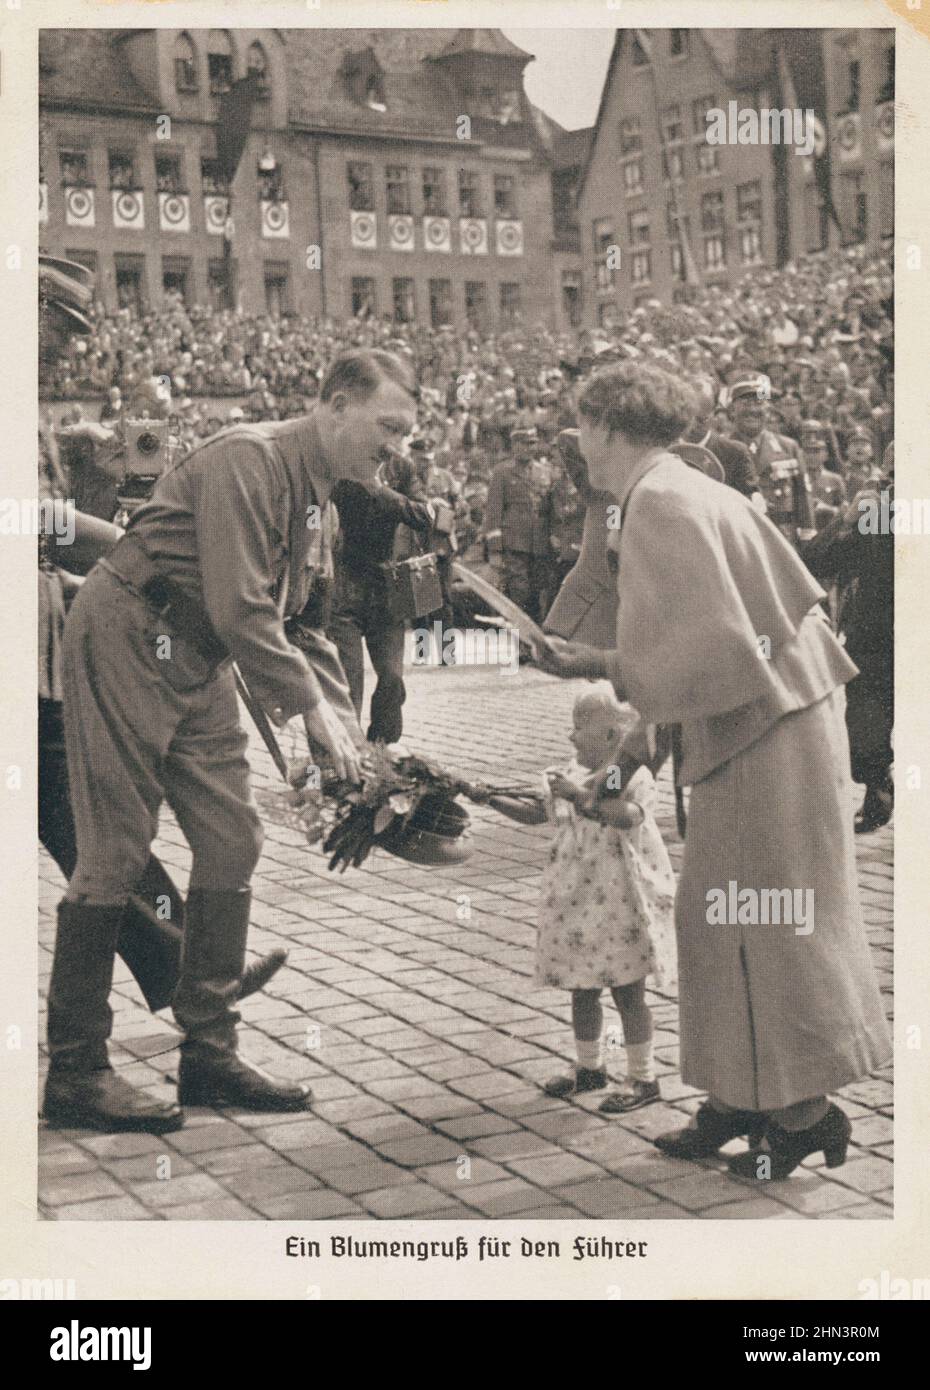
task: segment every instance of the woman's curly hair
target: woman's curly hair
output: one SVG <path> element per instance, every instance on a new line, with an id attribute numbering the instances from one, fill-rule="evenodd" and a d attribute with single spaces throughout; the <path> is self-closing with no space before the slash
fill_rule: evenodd
<path id="1" fill-rule="evenodd" d="M 687 384 L 671 373 L 656 366 L 631 363 L 623 363 L 597 372 L 583 389 L 578 402 L 579 412 L 597 425 L 606 426 L 609 434 L 621 433 L 633 443 L 658 447 L 670 445 L 682 435 L 696 414 L 698 405 L 694 392 Z"/>

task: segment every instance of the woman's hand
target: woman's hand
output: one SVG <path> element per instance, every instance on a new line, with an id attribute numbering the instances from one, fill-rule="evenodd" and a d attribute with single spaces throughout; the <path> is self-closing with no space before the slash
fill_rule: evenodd
<path id="1" fill-rule="evenodd" d="M 606 654 L 597 648 L 580 643 L 567 642 L 557 637 L 547 637 L 545 646 L 537 650 L 537 662 L 541 669 L 562 679 L 575 678 L 601 679 L 606 677 Z"/>
<path id="2" fill-rule="evenodd" d="M 554 797 L 562 799 L 575 804 L 579 797 L 579 788 L 561 773 L 556 770 L 547 774 L 547 781 L 550 794 Z"/>

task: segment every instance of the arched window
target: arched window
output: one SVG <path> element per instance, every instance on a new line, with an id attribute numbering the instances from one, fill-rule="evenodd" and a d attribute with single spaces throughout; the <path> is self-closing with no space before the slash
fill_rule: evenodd
<path id="1" fill-rule="evenodd" d="M 208 41 L 208 70 L 211 95 L 219 95 L 229 90 L 233 79 L 233 55 L 232 44 L 229 32 L 225 30 L 210 30 Z"/>
<path id="2" fill-rule="evenodd" d="M 270 93 L 270 86 L 267 56 L 261 42 L 255 41 L 249 47 L 247 58 L 247 69 L 256 74 L 257 82 L 256 94 L 260 98 L 267 97 Z"/>
<path id="3" fill-rule="evenodd" d="M 196 51 L 190 38 L 186 33 L 182 33 L 176 40 L 175 49 L 175 78 L 177 92 L 194 92 L 198 90 L 198 77 Z"/>

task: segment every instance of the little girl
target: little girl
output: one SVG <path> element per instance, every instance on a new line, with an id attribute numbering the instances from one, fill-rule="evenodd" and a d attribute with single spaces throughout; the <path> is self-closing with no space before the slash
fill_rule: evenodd
<path id="1" fill-rule="evenodd" d="M 645 999 L 646 976 L 667 987 L 674 981 L 676 963 L 673 918 L 674 880 L 668 855 L 654 819 L 655 781 L 647 768 L 640 766 L 620 796 L 597 798 L 595 791 L 636 719 L 635 710 L 617 703 L 612 688 L 605 683 L 582 693 L 574 704 L 572 742 L 577 757 L 565 768 L 546 770 L 546 792 L 539 807 L 518 807 L 503 797 L 490 797 L 492 807 L 526 824 L 550 820 L 556 829 L 542 881 L 538 923 L 536 980 L 538 984 L 570 989 L 578 1061 L 574 1074 L 552 1078 L 543 1088 L 548 1095 L 564 1097 L 604 1088 L 609 1083 L 602 1050 L 602 990 L 609 987 L 622 1019 L 627 1078 L 598 1108 L 605 1113 L 622 1113 L 661 1099 L 653 1061 L 651 1013 Z"/>

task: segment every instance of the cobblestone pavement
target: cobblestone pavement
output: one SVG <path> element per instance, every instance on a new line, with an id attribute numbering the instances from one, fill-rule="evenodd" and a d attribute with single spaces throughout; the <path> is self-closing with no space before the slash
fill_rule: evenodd
<path id="1" fill-rule="evenodd" d="M 568 994 L 533 986 L 535 899 L 549 832 L 516 825 L 483 808 L 472 808 L 474 854 L 456 869 L 417 868 L 379 852 L 338 878 L 295 831 L 271 823 L 255 883 L 250 948 L 259 952 L 284 943 L 291 956 L 268 990 L 243 1003 L 242 1051 L 278 1076 L 310 1079 L 316 1096 L 312 1113 L 285 1116 L 192 1108 L 182 1131 L 163 1137 L 40 1130 L 39 1212 L 49 1219 L 530 1218 L 889 1218 L 892 1210 L 892 1092 L 890 1069 L 846 1089 L 839 1098 L 853 1121 L 853 1146 L 845 1166 L 827 1172 L 821 1156 L 762 1194 L 729 1176 L 720 1161 L 697 1164 L 669 1160 L 652 1147 L 650 1137 L 685 1121 L 699 1099 L 677 1076 L 677 1002 L 671 995 L 651 994 L 663 1101 L 619 1119 L 597 1114 L 599 1094 L 565 1102 L 545 1097 L 538 1084 L 573 1060 Z M 509 676 L 472 669 L 411 671 L 404 738 L 410 748 L 487 780 L 518 780 L 570 755 L 566 737 L 576 683 L 560 683 L 532 670 Z M 168 1098 L 178 1059 L 170 1011 L 152 1017 L 121 961 L 116 962 L 113 1062 L 129 1081 Z M 892 836 L 888 828 L 857 843 L 859 882 L 874 963 L 890 1009 L 892 980 Z M 47 984 L 61 879 L 45 855 L 40 866 L 40 969 Z M 156 850 L 183 886 L 190 859 L 178 827 L 166 816 Z M 660 784 L 660 823 L 676 867 L 680 861 L 670 784 Z M 271 786 L 275 770 L 260 744 L 253 754 L 257 786 Z"/>

